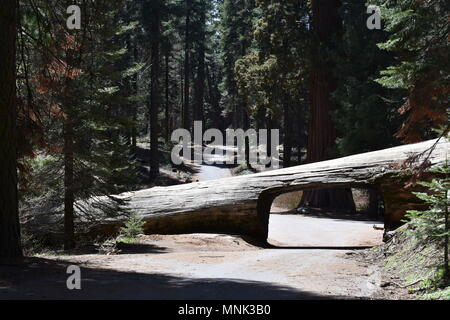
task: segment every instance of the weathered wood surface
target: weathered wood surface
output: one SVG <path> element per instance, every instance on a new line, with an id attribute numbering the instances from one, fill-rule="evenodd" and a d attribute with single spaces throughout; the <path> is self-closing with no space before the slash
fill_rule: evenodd
<path id="1" fill-rule="evenodd" d="M 145 229 L 147 233 L 164 233 L 216 232 L 240 234 L 254 236 L 264 240 L 267 238 L 268 224 L 271 202 L 277 195 L 290 191 L 312 188 L 372 186 L 382 192 L 385 202 L 385 218 L 387 226 L 396 226 L 406 211 L 420 205 L 411 193 L 415 187 L 405 190 L 405 183 L 410 177 L 411 171 L 403 165 L 411 156 L 419 154 L 429 149 L 437 140 L 398 147 L 327 161 L 249 175 L 168 187 L 160 187 L 122 194 L 121 198 L 128 199 L 128 209 L 145 219 L 146 223 Z M 428 158 L 431 165 L 443 162 L 450 151 L 450 142 L 442 139 Z M 96 229 L 108 233 L 118 229 L 119 222 L 110 220 Z M 417 160 L 422 161 L 429 153 L 427 152 Z"/>

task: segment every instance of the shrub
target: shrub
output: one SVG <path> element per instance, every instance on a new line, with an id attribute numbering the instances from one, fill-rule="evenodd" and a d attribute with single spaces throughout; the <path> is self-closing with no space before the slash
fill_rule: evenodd
<path id="1" fill-rule="evenodd" d="M 123 236 L 127 238 L 132 238 L 132 239 L 136 238 L 139 234 L 143 234 L 144 232 L 143 227 L 145 223 L 141 217 L 135 216 L 131 216 L 127 222 L 126 222 L 124 227 L 122 227 L 120 231 Z"/>
<path id="2" fill-rule="evenodd" d="M 433 243 L 442 249 L 443 262 L 439 267 L 442 280 L 441 285 L 445 286 L 450 284 L 449 257 L 450 218 L 449 216 L 450 196 L 449 190 L 450 188 L 450 165 L 446 163 L 430 170 L 438 175 L 430 182 L 419 182 L 428 189 L 428 193 L 414 193 L 417 197 L 425 202 L 428 206 L 427 210 L 420 211 L 414 210 L 408 211 L 407 217 L 410 221 L 413 231 L 419 242 L 426 246 Z"/>

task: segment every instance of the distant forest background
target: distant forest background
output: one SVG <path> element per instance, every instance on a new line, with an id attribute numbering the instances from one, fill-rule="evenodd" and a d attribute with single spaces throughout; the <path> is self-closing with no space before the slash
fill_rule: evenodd
<path id="1" fill-rule="evenodd" d="M 381 6 L 382 30 L 369 30 L 366 25 L 368 17 L 366 0 L 85 0 L 75 1 L 37 0 L 3 1 L 0 10 L 0 29 L 2 44 L 0 51 L 1 143 L 5 167 L 2 171 L 2 198 L 7 199 L 1 204 L 6 223 L 1 224 L 2 243 L 10 242 L 17 234 L 14 200 L 18 193 L 22 209 L 52 212 L 57 207 L 65 214 L 66 248 L 73 247 L 76 215 L 90 213 L 77 200 L 107 195 L 112 201 L 96 204 L 107 216 L 112 215 L 119 204 L 111 195 L 159 184 L 160 169 L 167 161 L 167 151 L 173 146 L 169 139 L 173 130 L 183 128 L 192 131 L 194 121 L 203 121 L 203 128 L 281 129 L 282 163 L 284 167 L 334 158 L 438 137 L 434 129 L 448 124 L 449 65 L 448 45 L 448 1 L 374 0 L 369 4 Z M 344 190 L 315 190 L 304 193 L 302 203 L 316 207 L 348 208 L 353 205 Z M 81 6 L 81 30 L 67 30 L 67 7 L 74 4 Z M 16 166 L 20 175 L 15 178 Z"/>

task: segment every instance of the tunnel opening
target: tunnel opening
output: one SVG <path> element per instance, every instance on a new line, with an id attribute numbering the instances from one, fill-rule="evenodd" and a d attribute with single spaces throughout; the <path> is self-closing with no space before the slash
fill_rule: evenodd
<path id="1" fill-rule="evenodd" d="M 384 202 L 381 193 L 375 188 L 371 186 L 352 186 L 351 191 L 355 204 L 356 211 L 347 211 L 331 210 L 327 208 L 317 208 L 301 206 L 301 198 L 305 189 L 278 191 L 266 196 L 266 209 L 268 229 L 267 234 L 267 242 L 271 245 L 279 247 L 356 247 L 371 247 L 382 243 L 384 228 Z"/>

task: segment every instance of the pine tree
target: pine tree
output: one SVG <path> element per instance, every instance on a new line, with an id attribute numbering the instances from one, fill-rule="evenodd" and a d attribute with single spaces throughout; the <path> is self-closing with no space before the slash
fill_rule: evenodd
<path id="1" fill-rule="evenodd" d="M 397 133 L 397 137 L 406 143 L 418 142 L 436 136 L 432 129 L 448 123 L 446 111 L 448 107 L 448 97 L 450 85 L 449 40 L 449 29 L 448 18 L 449 2 L 444 0 L 427 1 L 393 0 L 383 1 L 379 0 L 375 2 L 381 6 L 383 19 L 388 36 L 388 40 L 380 44 L 380 48 L 388 51 L 392 54 L 396 55 L 398 63 L 392 65 L 382 72 L 382 77 L 377 81 L 388 88 L 401 89 L 407 90 L 408 96 L 405 102 L 398 110 L 400 114 L 408 117 L 401 128 Z"/>
<path id="2" fill-rule="evenodd" d="M 294 124 L 293 114 L 304 114 L 304 106 L 301 102 L 307 70 L 307 62 L 305 58 L 307 52 L 308 34 L 306 19 L 308 10 L 307 5 L 299 6 L 297 1 L 273 1 L 267 2 L 257 1 L 258 15 L 254 20 L 253 27 L 254 40 L 246 55 L 236 61 L 235 67 L 236 81 L 241 101 L 246 101 L 249 108 L 245 111 L 256 118 L 262 113 L 266 119 L 271 119 L 271 125 L 284 128 L 283 133 L 284 154 L 283 159 L 283 166 L 288 167 L 291 163 L 291 153 L 294 142 L 293 132 Z M 303 126 L 303 123 L 297 123 L 296 126 Z M 282 122 L 275 119 L 283 119 Z"/>
<path id="3" fill-rule="evenodd" d="M 116 40 L 118 28 L 115 24 L 123 1 L 106 1 L 86 2 L 83 8 L 84 25 L 82 30 L 70 32 L 49 17 L 57 14 L 65 13 L 64 6 L 56 2 L 52 5 L 47 2 L 42 11 L 28 13 L 42 20 L 44 27 L 38 31 L 50 30 L 51 34 L 46 43 L 37 43 L 45 49 L 41 51 L 41 63 L 37 65 L 38 75 L 33 83 L 35 99 L 45 105 L 49 113 L 45 121 L 47 147 L 44 151 L 50 159 L 45 168 L 49 173 L 47 181 L 41 182 L 49 190 L 54 191 L 48 201 L 43 201 L 42 206 L 50 203 L 50 212 L 58 211 L 61 202 L 64 206 L 65 249 L 72 249 L 75 244 L 75 233 L 78 227 L 77 222 L 103 218 L 100 214 L 94 217 L 94 211 L 110 216 L 121 212 L 120 205 L 124 203 L 113 196 L 130 189 L 137 180 L 136 166 L 121 134 L 128 126 L 123 120 L 121 108 L 116 95 L 120 92 L 118 84 L 127 70 L 117 70 L 117 62 L 126 51 Z M 63 14 L 58 21 L 65 21 Z M 87 37 L 92 33 L 96 37 Z M 58 192 L 62 188 L 64 193 Z"/>
<path id="4" fill-rule="evenodd" d="M 161 9 L 162 5 L 159 0 L 152 0 L 144 4 L 144 14 L 149 26 L 149 32 L 151 39 L 151 53 L 150 100 L 149 115 L 150 113 L 150 150 L 150 179 L 153 180 L 159 175 L 159 126 L 158 116 L 160 109 L 160 103 L 161 99 L 160 92 L 161 61 L 160 57 L 161 39 Z"/>
<path id="5" fill-rule="evenodd" d="M 221 7 L 221 15 L 222 19 L 221 32 L 221 46 L 223 54 L 222 60 L 223 70 L 223 77 L 221 85 L 222 99 L 225 109 L 232 117 L 232 123 L 234 128 L 244 128 L 245 108 L 243 107 L 248 103 L 239 98 L 235 72 L 235 65 L 237 60 L 246 55 L 251 44 L 253 20 L 256 5 L 254 0 L 239 0 L 235 1 L 229 0 L 225 0 Z"/>
<path id="6" fill-rule="evenodd" d="M 205 90 L 205 83 L 206 77 L 205 73 L 206 51 L 206 29 L 207 9 L 207 4 L 205 0 L 201 0 L 197 5 L 197 21 L 195 30 L 192 30 L 197 34 L 194 40 L 196 44 L 196 53 L 197 57 L 196 66 L 196 72 L 194 102 L 194 115 L 193 117 L 194 121 L 199 121 L 204 122 L 204 112 Z"/>
<path id="7" fill-rule="evenodd" d="M 412 228 L 412 232 L 419 242 L 427 246 L 435 244 L 442 250 L 442 263 L 444 286 L 450 285 L 449 245 L 450 233 L 450 167 L 448 162 L 429 171 L 436 174 L 439 178 L 435 178 L 430 182 L 420 182 L 420 184 L 428 189 L 428 192 L 414 193 L 417 197 L 425 202 L 430 207 L 426 210 L 420 211 L 414 210 L 408 211 L 407 217 Z"/>
<path id="8" fill-rule="evenodd" d="M 342 40 L 338 45 L 338 52 L 335 56 L 336 63 L 335 71 L 338 81 L 337 89 L 333 94 L 333 98 L 338 102 L 339 107 L 335 114 L 335 118 L 337 130 L 337 151 L 340 156 L 344 156 L 378 150 L 399 144 L 394 135 L 401 123 L 401 119 L 396 110 L 404 94 L 403 90 L 391 90 L 383 87 L 375 81 L 379 76 L 379 72 L 390 65 L 394 59 L 389 53 L 379 49 L 376 44 L 386 40 L 386 33 L 381 30 L 368 30 L 366 26 L 367 17 L 365 3 L 356 1 L 346 0 L 343 3 L 342 17 L 344 22 Z"/>
<path id="9" fill-rule="evenodd" d="M 145 64 L 141 62 L 139 54 L 140 44 L 145 36 L 140 22 L 141 8 L 140 3 L 130 0 L 125 0 L 117 17 L 117 25 L 120 26 L 117 31 L 116 35 L 112 41 L 127 50 L 115 63 L 115 68 L 122 76 L 118 77 L 116 85 L 120 90 L 115 94 L 118 114 L 120 114 L 121 122 L 125 128 L 122 134 L 125 136 L 127 145 L 129 145 L 131 153 L 136 157 L 137 147 L 137 139 L 139 123 L 138 115 L 144 104 L 144 97 L 140 92 L 139 79 Z"/>
<path id="10" fill-rule="evenodd" d="M 192 0 L 185 0 L 185 21 L 184 40 L 185 44 L 184 53 L 184 88 L 183 121 L 183 128 L 190 131 L 192 126 L 191 121 L 191 112 L 190 97 L 191 63 L 191 30 Z"/>
<path id="11" fill-rule="evenodd" d="M 214 128 L 224 131 L 226 127 L 226 124 L 223 118 L 221 102 L 221 93 L 219 89 L 219 84 L 222 78 L 222 74 L 221 59 L 222 55 L 221 51 L 220 24 L 220 19 L 219 1 L 211 1 L 210 7 L 208 5 L 206 24 L 206 39 L 205 76 L 206 80 L 205 103 L 205 108 L 204 112 L 205 124 L 205 129 Z"/>

